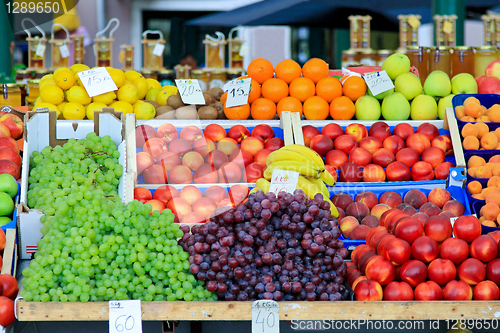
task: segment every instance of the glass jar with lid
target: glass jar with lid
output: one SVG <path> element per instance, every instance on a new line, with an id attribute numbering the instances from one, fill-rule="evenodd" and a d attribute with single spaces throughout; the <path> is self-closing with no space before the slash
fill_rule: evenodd
<path id="1" fill-rule="evenodd" d="M 17 70 L 16 73 L 15 79 L 16 83 L 21 84 L 27 84 L 29 80 L 30 80 L 32 79 L 31 75 L 31 71 L 25 70 Z"/>
<path id="2" fill-rule="evenodd" d="M 170 85 L 174 85 L 175 83 L 175 74 L 173 69 L 165 69 L 167 70 L 163 70 L 157 73 L 157 78 L 160 83 L 162 87 L 165 86 Z"/>
<path id="3" fill-rule="evenodd" d="M 197 79 L 199 84 L 202 91 L 203 92 L 207 91 L 208 89 L 208 74 L 206 71 L 198 69 L 191 71 L 192 74 L 191 75 L 192 79 Z"/>
<path id="4" fill-rule="evenodd" d="M 12 83 L 8 84 L 0 84 L 0 106 L 12 106 L 14 107 L 23 105 L 21 87 L 21 85 L 16 83 Z"/>
<path id="5" fill-rule="evenodd" d="M 38 70 L 36 71 L 35 72 L 35 77 L 33 78 L 38 79 L 44 78 L 42 77 L 50 73 L 46 70 Z"/>
<path id="6" fill-rule="evenodd" d="M 210 74 L 209 85 L 209 89 L 213 88 L 214 87 L 218 87 L 222 89 L 227 80 L 226 77 L 226 71 L 224 70 L 213 70 Z"/>
<path id="7" fill-rule="evenodd" d="M 429 73 L 434 72 L 432 71 L 438 70 L 442 71 L 446 73 L 451 77 L 451 56 L 450 47 L 440 46 L 438 48 L 434 47 L 430 47 L 429 68 Z"/>
<path id="8" fill-rule="evenodd" d="M 451 68 L 451 72 L 452 76 L 454 76 L 460 73 L 468 73 L 474 76 L 474 53 L 473 48 L 465 46 L 454 47 L 451 58 L 452 60 Z"/>
<path id="9" fill-rule="evenodd" d="M 493 61 L 498 60 L 498 55 L 497 48 L 493 46 L 483 46 L 477 47 L 474 57 L 474 76 L 476 77 L 480 76 L 485 75 L 485 71 L 487 66 Z"/>
<path id="10" fill-rule="evenodd" d="M 405 54 L 407 55 L 410 61 L 410 65 L 413 66 L 417 69 L 422 86 L 429 73 L 429 48 L 427 47 L 411 46 L 407 46 Z"/>
<path id="11" fill-rule="evenodd" d="M 353 65 L 359 65 L 360 61 L 360 57 L 359 53 L 353 50 L 343 50 L 342 53 L 341 66 L 342 68 L 346 68 Z"/>
<path id="12" fill-rule="evenodd" d="M 377 66 L 382 66 L 383 62 L 392 54 L 393 54 L 393 51 L 391 50 L 378 50 L 377 52 L 377 56 L 376 58 L 377 62 Z"/>
<path id="13" fill-rule="evenodd" d="M 143 77 L 147 79 L 149 78 L 154 79 L 155 79 L 156 81 L 157 77 L 156 73 L 150 70 L 147 70 L 143 69 L 142 71 L 141 69 L 141 73 Z"/>
<path id="14" fill-rule="evenodd" d="M 376 66 L 377 62 L 376 61 L 376 53 L 374 50 L 370 49 L 365 49 L 360 52 L 360 58 L 359 63 L 363 65 L 370 66 Z"/>
<path id="15" fill-rule="evenodd" d="M 238 77 L 242 76 L 243 69 L 242 71 L 242 69 L 234 68 L 236 69 L 231 69 L 227 70 L 226 74 L 226 78 L 227 82 L 231 81 L 238 78 Z"/>
<path id="16" fill-rule="evenodd" d="M 26 103 L 24 104 L 28 105 L 30 111 L 40 94 L 39 89 L 39 85 L 40 79 L 34 79 L 36 80 L 32 80 L 28 81 L 27 90 Z"/>

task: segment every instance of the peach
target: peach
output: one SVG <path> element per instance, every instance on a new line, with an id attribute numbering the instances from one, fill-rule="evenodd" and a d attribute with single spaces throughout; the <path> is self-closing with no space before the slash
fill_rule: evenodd
<path id="1" fill-rule="evenodd" d="M 408 167 L 412 167 L 413 165 L 419 161 L 419 155 L 417 151 L 412 148 L 402 148 L 396 155 L 396 160 L 405 163 Z"/>
<path id="2" fill-rule="evenodd" d="M 373 153 L 372 158 L 372 162 L 375 164 L 379 165 L 383 168 L 385 168 L 390 164 L 395 161 L 394 154 L 388 149 L 384 148 L 380 148 Z M 401 149 L 404 150 L 405 148 Z"/>
<path id="3" fill-rule="evenodd" d="M 470 246 L 470 254 L 472 258 L 475 258 L 485 263 L 492 261 L 497 256 L 498 252 L 498 243 L 494 238 L 489 235 L 481 235 L 472 242 Z"/>
<path id="4" fill-rule="evenodd" d="M 443 290 L 444 300 L 457 301 L 468 301 L 472 300 L 473 294 L 471 287 L 465 282 L 461 280 L 458 281 L 454 280 L 448 283 Z"/>
<path id="5" fill-rule="evenodd" d="M 155 130 L 152 126 L 148 125 L 140 125 L 136 127 L 135 131 L 136 141 L 136 145 L 139 147 L 143 146 L 145 142 L 152 138 L 158 137 L 157 136 L 157 134 Z"/>
<path id="6" fill-rule="evenodd" d="M 494 282 L 486 280 L 481 282 L 477 284 L 473 291 L 473 299 L 476 300 L 480 300 L 484 301 L 491 300 L 498 300 L 500 295 L 500 290 L 499 288 Z"/>
<path id="7" fill-rule="evenodd" d="M 204 192 L 204 197 L 212 199 L 216 204 L 219 204 L 220 202 L 221 201 L 227 197 L 227 193 L 226 193 L 225 189 L 220 186 L 216 185 L 214 185 L 207 188 Z"/>
<path id="8" fill-rule="evenodd" d="M 426 224 L 430 217 L 426 213 L 422 212 L 418 212 L 414 214 L 411 216 L 421 222 L 424 226 L 424 228 Z"/>
<path id="9" fill-rule="evenodd" d="M 405 147 L 405 143 L 403 139 L 398 136 L 394 135 L 384 140 L 383 145 L 383 147 L 389 150 L 394 154 L 397 154 L 397 152 Z"/>
<path id="10" fill-rule="evenodd" d="M 164 202 L 157 200 L 155 200 L 153 199 L 148 201 L 144 204 L 148 204 L 151 205 L 152 209 L 151 208 L 150 214 L 152 215 L 154 211 L 158 211 L 161 213 L 165 207 L 165 206 Z"/>
<path id="11" fill-rule="evenodd" d="M 180 197 L 179 191 L 174 187 L 170 185 L 164 185 L 159 187 L 158 187 L 151 197 L 154 199 L 159 200 L 165 203 L 165 204 L 172 199 L 178 197 Z"/>
<path id="12" fill-rule="evenodd" d="M 417 128 L 416 133 L 420 133 L 423 134 L 428 137 L 429 141 L 432 141 L 435 137 L 439 136 L 439 132 L 438 128 L 434 125 L 427 122 L 422 124 Z"/>
<path id="13" fill-rule="evenodd" d="M 218 170 L 221 166 L 224 163 L 228 162 L 228 158 L 226 154 L 223 152 L 219 150 L 215 150 L 210 152 L 205 156 L 204 162 L 211 165 Z"/>
<path id="14" fill-rule="evenodd" d="M 203 197 L 202 193 L 197 187 L 192 185 L 188 185 L 181 189 L 180 193 L 180 197 L 182 198 L 191 205 L 199 199 Z"/>
<path id="15" fill-rule="evenodd" d="M 380 222 L 378 217 L 372 215 L 368 215 L 361 221 L 361 225 L 365 225 L 369 227 L 370 228 L 374 228 L 380 226 Z"/>
<path id="16" fill-rule="evenodd" d="M 243 181 L 246 182 L 251 183 L 255 183 L 259 178 L 263 178 L 264 168 L 259 164 L 255 162 L 254 162 L 245 167 L 243 174 Z"/>
<path id="17" fill-rule="evenodd" d="M 394 208 L 403 202 L 401 195 L 399 193 L 392 191 L 385 191 L 381 196 L 379 200 L 380 203 L 384 203 L 388 205 L 389 207 Z"/>
<path id="18" fill-rule="evenodd" d="M 362 178 L 364 182 L 384 182 L 386 179 L 386 174 L 382 166 L 374 164 L 369 164 L 365 166 L 363 170 L 363 174 Z"/>
<path id="19" fill-rule="evenodd" d="M 404 140 L 405 140 L 411 135 L 415 133 L 415 132 L 412 126 L 406 123 L 401 123 L 397 125 L 396 125 L 393 130 L 393 134 L 399 136 Z"/>
<path id="20" fill-rule="evenodd" d="M 177 139 L 175 139 L 170 142 L 169 147 L 169 151 L 178 154 L 180 158 L 181 157 L 188 152 L 192 150 L 192 147 L 190 142 L 181 138 Z"/>
<path id="21" fill-rule="evenodd" d="M 353 203 L 354 201 L 351 196 L 347 194 L 342 192 L 337 192 L 331 199 L 332 203 L 337 207 L 340 208 L 345 211 L 349 205 Z"/>
<path id="22" fill-rule="evenodd" d="M 213 213 L 217 207 L 217 205 L 212 199 L 205 197 L 199 199 L 192 204 L 192 208 L 193 212 L 195 212 L 199 214 L 204 218 L 202 219 L 208 219 Z"/>
<path id="23" fill-rule="evenodd" d="M 214 142 L 218 142 L 219 141 L 227 136 L 226 132 L 223 127 L 217 124 L 210 124 L 205 127 L 205 128 L 203 132 L 203 136 L 208 139 L 209 139 Z"/>
<path id="24" fill-rule="evenodd" d="M 359 221 L 363 220 L 362 219 L 370 214 L 370 211 L 367 205 L 361 202 L 352 202 L 346 209 L 346 214 L 347 216 L 351 216 L 355 218 Z"/>
<path id="25" fill-rule="evenodd" d="M 432 140 L 431 143 L 431 147 L 436 147 L 442 149 L 446 156 L 452 153 L 453 149 L 453 148 L 450 135 L 440 135 Z"/>
<path id="26" fill-rule="evenodd" d="M 203 134 L 201 130 L 197 127 L 193 125 L 191 125 L 184 127 L 181 131 L 179 137 L 187 141 L 191 144 L 192 144 L 198 139 L 203 137 Z"/>
<path id="27" fill-rule="evenodd" d="M 167 202 L 166 208 L 171 210 L 176 216 L 179 220 L 182 220 L 182 217 L 187 214 L 191 212 L 191 206 L 185 199 L 178 197 L 171 199 L 168 203 Z"/>
<path id="28" fill-rule="evenodd" d="M 338 169 L 347 162 L 349 161 L 349 159 L 346 153 L 340 150 L 335 149 L 328 152 L 325 157 L 325 164 L 330 165 Z"/>
<path id="29" fill-rule="evenodd" d="M 168 179 L 169 183 L 174 184 L 191 184 L 193 180 L 193 176 L 192 172 L 187 166 L 183 165 L 177 165 L 172 168 L 168 174 Z"/>
<path id="30" fill-rule="evenodd" d="M 155 164 L 155 162 L 151 155 L 145 152 L 140 152 L 136 154 L 136 159 L 137 163 L 136 167 L 137 169 L 137 175 L 141 175 L 143 171 Z"/>
<path id="31" fill-rule="evenodd" d="M 379 203 L 377 198 L 375 194 L 373 192 L 369 191 L 363 191 L 359 193 L 358 193 L 356 197 L 355 198 L 355 202 L 360 202 L 365 204 L 370 210 L 376 205 Z"/>
<path id="32" fill-rule="evenodd" d="M 367 150 L 372 154 L 379 149 L 383 147 L 383 145 L 382 141 L 377 138 L 370 136 L 367 137 L 362 139 L 361 139 L 358 146 Z"/>
<path id="33" fill-rule="evenodd" d="M 455 216 L 459 217 L 463 215 L 465 213 L 465 209 L 464 205 L 460 202 L 455 200 L 450 200 L 443 206 L 442 211 L 445 212 L 447 211 L 452 213 L 456 215 Z"/>
<path id="34" fill-rule="evenodd" d="M 408 181 L 412 178 L 412 173 L 408 166 L 402 162 L 396 161 L 387 166 L 386 171 L 386 175 L 388 180 L 391 181 Z"/>
<path id="35" fill-rule="evenodd" d="M 162 166 L 167 172 L 171 170 L 174 166 L 182 164 L 181 163 L 181 159 L 177 153 L 171 152 L 165 152 L 157 158 L 157 162 L 156 163 Z"/>
<path id="36" fill-rule="evenodd" d="M 208 153 L 216 149 L 215 144 L 212 140 L 205 138 L 200 138 L 193 142 L 193 150 L 198 153 L 204 158 Z"/>
<path id="37" fill-rule="evenodd" d="M 233 139 L 229 138 L 222 138 L 217 144 L 217 150 L 224 152 L 227 156 L 229 156 L 235 151 L 239 150 L 238 144 Z"/>
<path id="38" fill-rule="evenodd" d="M 410 216 L 412 216 L 417 213 L 417 210 L 413 207 L 411 205 L 404 203 L 402 203 L 395 208 L 409 215 Z"/>
<path id="39" fill-rule="evenodd" d="M 241 150 L 248 151 L 253 158 L 259 151 L 264 149 L 264 142 L 261 140 L 255 137 L 247 137 L 241 141 Z"/>
<path id="40" fill-rule="evenodd" d="M 302 130 L 304 139 L 304 145 L 308 147 L 310 147 L 310 142 L 314 136 L 321 134 L 320 133 L 319 129 L 314 126 L 310 125 L 304 125 L 306 126 L 302 126 Z"/>
<path id="41" fill-rule="evenodd" d="M 150 139 L 144 143 L 143 147 L 143 151 L 148 153 L 155 159 L 159 157 L 160 155 L 168 150 L 166 143 L 161 139 L 159 138 L 152 138 Z"/>
<path id="42" fill-rule="evenodd" d="M 381 286 L 377 281 L 371 280 L 362 280 L 355 286 L 354 293 L 357 301 L 381 301 L 383 298 L 383 290 Z"/>
<path id="43" fill-rule="evenodd" d="M 260 151 L 254 156 L 254 162 L 258 163 L 263 169 L 266 168 L 266 160 L 267 156 L 271 153 L 271 151 L 267 149 L 264 149 Z"/>
<path id="44" fill-rule="evenodd" d="M 334 140 L 334 147 L 335 149 L 343 151 L 345 154 L 349 154 L 350 152 L 353 148 L 358 146 L 358 144 L 356 140 L 353 136 L 349 135 L 341 135 Z"/>
<path id="45" fill-rule="evenodd" d="M 356 163 L 358 166 L 363 167 L 370 163 L 372 159 L 372 155 L 369 151 L 365 149 L 360 147 L 356 147 L 351 150 L 349 154 L 349 161 L 352 162 Z"/>
<path id="46" fill-rule="evenodd" d="M 368 136 L 368 132 L 365 126 L 361 124 L 357 123 L 352 123 L 346 127 L 345 131 L 344 131 L 346 135 L 350 135 L 355 138 L 356 142 L 360 143 L 360 140 Z"/>
<path id="47" fill-rule="evenodd" d="M 425 194 L 419 190 L 410 190 L 405 194 L 404 199 L 404 203 L 406 203 L 412 206 L 416 209 L 419 209 L 423 204 L 427 202 L 427 198 Z"/>
<path id="48" fill-rule="evenodd" d="M 431 145 L 429 138 L 425 135 L 421 133 L 417 133 L 410 135 L 406 141 L 406 145 L 407 147 L 415 149 L 420 156 L 426 149 L 428 149 Z"/>
<path id="49" fill-rule="evenodd" d="M 161 165 L 157 164 L 151 166 L 145 170 L 144 169 L 143 176 L 144 183 L 149 184 L 166 184 L 168 180 L 167 173 L 167 172 Z"/>
<path id="50" fill-rule="evenodd" d="M 184 155 L 184 156 L 182 160 L 182 164 L 188 167 L 190 170 L 195 171 L 204 163 L 204 159 L 203 159 L 202 155 L 194 151 L 191 151 Z"/>
<path id="51" fill-rule="evenodd" d="M 342 233 L 345 238 L 349 238 L 353 229 L 359 225 L 359 220 L 351 216 L 346 216 L 340 221 L 339 226 Z"/>
<path id="52" fill-rule="evenodd" d="M 429 217 L 437 215 L 441 213 L 441 209 L 435 204 L 430 202 L 426 202 L 428 203 L 425 203 L 420 207 L 419 212 L 427 214 Z"/>
<path id="53" fill-rule="evenodd" d="M 377 217 L 379 220 L 380 218 L 384 212 L 385 212 L 392 208 L 388 205 L 384 203 L 382 203 L 375 205 L 371 210 L 371 215 Z"/>
<path id="54" fill-rule="evenodd" d="M 447 202 L 451 200 L 451 194 L 445 189 L 439 188 L 435 188 L 431 190 L 431 191 L 428 195 L 428 201 L 436 205 L 440 208 L 444 208 L 443 207 Z"/>
<path id="55" fill-rule="evenodd" d="M 475 258 L 469 258 L 460 264 L 458 271 L 458 275 L 459 279 L 470 285 L 475 285 L 484 280 L 486 276 L 486 269 L 484 264 L 479 260 Z"/>
<path id="56" fill-rule="evenodd" d="M 236 163 L 232 162 L 227 162 L 222 164 L 218 170 L 219 177 L 219 181 L 222 183 L 235 183 L 240 181 L 242 177 L 241 169 L 239 167 Z"/>
<path id="57" fill-rule="evenodd" d="M 202 215 L 196 212 L 189 212 L 183 216 L 180 222 L 180 223 L 184 224 L 203 223 L 205 222 L 205 220 Z"/>
<path id="58" fill-rule="evenodd" d="M 370 230 L 370 227 L 366 225 L 357 225 L 352 231 L 349 238 L 353 240 L 364 240 L 366 237 L 367 232 Z"/>
<path id="59" fill-rule="evenodd" d="M 433 169 L 438 165 L 444 162 L 445 162 L 445 154 L 442 150 L 442 149 L 435 147 L 431 147 L 427 149 L 422 153 L 421 160 L 427 162 L 431 165 Z"/>

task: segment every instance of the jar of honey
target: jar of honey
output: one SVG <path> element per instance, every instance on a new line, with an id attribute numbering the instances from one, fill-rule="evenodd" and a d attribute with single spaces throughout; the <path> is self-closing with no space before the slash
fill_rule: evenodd
<path id="1" fill-rule="evenodd" d="M 227 70 L 226 75 L 226 82 L 228 82 L 238 78 L 238 77 L 242 76 L 243 69 L 239 68 L 241 69 L 235 68 L 237 69 L 231 69 Z"/>
<path id="2" fill-rule="evenodd" d="M 453 48 L 451 70 L 452 77 L 460 73 L 468 73 L 474 76 L 474 50 L 470 47 L 464 46 L 461 46 Z"/>
<path id="3" fill-rule="evenodd" d="M 40 92 L 39 91 L 39 84 L 40 80 L 38 79 L 34 79 L 36 80 L 32 80 L 28 81 L 27 92 L 26 103 L 25 103 L 29 108 L 29 110 L 33 110 L 32 109 L 36 100 L 39 96 Z"/>
<path id="4" fill-rule="evenodd" d="M 25 70 L 17 70 L 16 73 L 15 79 L 16 83 L 21 84 L 27 84 L 29 80 L 30 80 L 32 79 L 31 75 L 31 71 Z"/>
<path id="5" fill-rule="evenodd" d="M 376 58 L 376 52 L 371 49 L 366 49 L 362 51 L 361 52 L 360 59 L 359 63 L 363 65 L 370 66 L 376 66 L 377 63 Z"/>
<path id="6" fill-rule="evenodd" d="M 207 91 L 208 89 L 208 73 L 205 71 L 198 69 L 194 70 L 193 70 L 191 75 L 192 79 L 197 79 L 199 84 L 202 91 L 203 92 Z"/>
<path id="7" fill-rule="evenodd" d="M 346 68 L 353 65 L 359 65 L 360 61 L 360 56 L 358 52 L 351 50 L 344 50 L 343 52 L 342 50 L 341 66 L 342 68 Z"/>
<path id="8" fill-rule="evenodd" d="M 141 73 L 143 77 L 147 79 L 149 78 L 157 80 L 157 76 L 156 73 L 150 70 L 142 70 Z"/>
<path id="9" fill-rule="evenodd" d="M 422 86 L 429 73 L 429 48 L 427 47 L 412 46 L 408 46 L 405 53 L 408 57 L 410 61 L 410 65 L 415 67 L 417 69 Z"/>
<path id="10" fill-rule="evenodd" d="M 12 107 L 21 106 L 24 104 L 22 100 L 21 85 L 16 83 L 12 83 L 10 84 L 1 84 L 0 87 L 1 91 L 0 92 L 0 106 L 14 106 Z"/>
<path id="11" fill-rule="evenodd" d="M 392 54 L 393 54 L 393 51 L 389 50 L 378 50 L 377 52 L 377 56 L 376 58 L 377 62 L 377 66 L 382 66 L 383 62 Z"/>
<path id="12" fill-rule="evenodd" d="M 227 80 L 226 78 L 226 74 L 225 70 L 214 70 L 210 73 L 209 88 L 210 89 L 214 87 L 218 87 L 222 89 Z"/>
<path id="13" fill-rule="evenodd" d="M 451 77 L 451 55 L 450 48 L 443 46 L 437 47 L 439 48 L 433 47 L 430 48 L 429 67 L 429 73 L 434 72 L 432 71 L 438 70 L 442 71 L 446 73 Z"/>
<path id="14" fill-rule="evenodd" d="M 485 75 L 485 71 L 487 66 L 493 61 L 497 60 L 498 58 L 497 48 L 493 46 L 483 46 L 477 47 L 474 57 L 474 76 L 476 77 L 480 76 Z"/>
<path id="15" fill-rule="evenodd" d="M 162 87 L 165 86 L 170 85 L 174 85 L 175 83 L 175 75 L 174 70 L 170 69 L 166 69 L 159 72 L 158 71 L 157 77 Z"/>

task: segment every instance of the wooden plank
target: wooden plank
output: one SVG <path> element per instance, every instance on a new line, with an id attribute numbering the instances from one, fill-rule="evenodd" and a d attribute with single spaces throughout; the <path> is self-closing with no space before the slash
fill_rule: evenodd
<path id="1" fill-rule="evenodd" d="M 3 257 L 2 255 L 3 260 L 3 264 L 1 268 L 1 274 L 7 274 L 15 276 L 15 269 L 17 261 L 16 237 L 16 229 L 7 229 L 6 234 L 6 244 L 4 250 Z"/>
<path id="2" fill-rule="evenodd" d="M 470 318 L 475 319 L 495 319 L 499 314 L 500 301 L 445 301 L 423 302 L 414 301 L 406 302 L 357 302 L 353 301 L 337 302 L 321 302 L 280 302 L 280 320 L 321 320 L 325 319 L 346 320 L 356 319 L 377 320 L 425 320 Z M 165 321 L 169 320 L 188 321 L 242 321 L 251 320 L 251 302 L 142 302 L 143 321 Z M 35 302 L 26 302 L 20 299 L 17 303 L 17 317 L 19 321 L 108 321 L 108 302 L 87 303 Z"/>
<path id="3" fill-rule="evenodd" d="M 280 126 L 283 130 L 284 134 L 284 146 L 294 144 L 293 133 L 291 121 L 290 111 L 282 111 L 280 121 Z"/>
<path id="4" fill-rule="evenodd" d="M 456 162 L 456 167 L 466 167 L 461 138 L 458 126 L 453 109 L 451 108 L 446 108 L 446 114 L 447 124 L 449 128 Z"/>
<path id="5" fill-rule="evenodd" d="M 292 112 L 291 115 L 292 126 L 295 144 L 302 145 L 304 145 L 304 139 L 302 129 L 301 121 L 300 117 L 300 113 L 296 112 Z"/>

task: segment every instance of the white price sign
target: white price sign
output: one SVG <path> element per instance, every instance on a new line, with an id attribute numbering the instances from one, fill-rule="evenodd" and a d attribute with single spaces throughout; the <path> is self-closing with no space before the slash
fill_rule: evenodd
<path id="1" fill-rule="evenodd" d="M 40 43 L 38 43 L 37 47 L 35 52 L 36 56 L 41 57 L 43 58 L 45 54 L 46 46 L 44 44 Z"/>
<path id="2" fill-rule="evenodd" d="M 279 192 L 284 191 L 288 193 L 293 193 L 296 189 L 299 177 L 299 173 L 294 171 L 284 170 L 278 169 L 274 169 L 272 174 L 270 187 L 268 192 L 272 192 L 277 195 Z"/>
<path id="3" fill-rule="evenodd" d="M 176 79 L 175 82 L 182 100 L 186 104 L 192 104 L 205 105 L 205 99 L 202 92 L 200 85 L 197 79 Z"/>
<path id="4" fill-rule="evenodd" d="M 70 53 L 67 45 L 65 44 L 64 44 L 59 47 L 59 48 L 61 56 L 61 58 L 68 58 L 70 55 Z"/>
<path id="5" fill-rule="evenodd" d="M 105 67 L 96 68 L 84 71 L 77 73 L 83 85 L 87 92 L 90 97 L 96 96 L 101 94 L 116 90 L 118 89 L 111 77 L 109 73 Z"/>
<path id="6" fill-rule="evenodd" d="M 243 105 L 248 103 L 248 97 L 251 87 L 251 78 L 247 78 L 245 79 L 238 79 L 228 82 L 227 89 L 228 94 L 227 97 L 226 106 L 229 107 Z"/>
<path id="7" fill-rule="evenodd" d="M 163 55 L 163 52 L 165 48 L 165 46 L 164 44 L 156 43 L 152 53 L 157 56 L 160 57 Z"/>
<path id="8" fill-rule="evenodd" d="M 142 333 L 142 321 L 141 300 L 121 300 L 119 301 L 109 301 L 109 333 Z"/>
<path id="9" fill-rule="evenodd" d="M 374 96 L 391 89 L 395 87 L 392 81 L 389 77 L 385 70 L 374 73 L 369 74 L 365 74 L 363 77 L 370 91 Z"/>
<path id="10" fill-rule="evenodd" d="M 266 300 L 259 300 L 252 303 L 252 333 L 280 333 L 279 318 L 279 306 L 276 301 Z"/>

